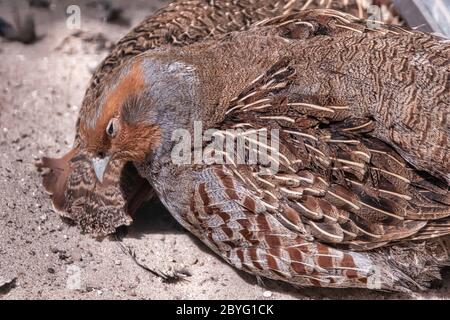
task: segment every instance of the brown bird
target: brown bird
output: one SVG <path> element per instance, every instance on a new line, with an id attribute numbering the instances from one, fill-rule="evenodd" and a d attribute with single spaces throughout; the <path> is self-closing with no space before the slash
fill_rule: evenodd
<path id="1" fill-rule="evenodd" d="M 146 51 L 167 45 L 179 47 L 187 45 L 229 32 L 246 30 L 255 22 L 282 14 L 286 14 L 292 11 L 314 8 L 334 8 L 365 17 L 366 8 L 361 0 L 285 0 L 281 1 L 253 0 L 234 1 L 224 0 L 215 1 L 205 0 L 181 0 L 172 3 L 145 20 L 119 41 L 111 53 L 99 66 L 93 76 L 84 98 L 80 112 L 80 116 L 97 112 L 99 107 L 97 101 L 103 90 L 102 79 L 130 59 Z M 152 191 L 146 180 L 139 177 L 131 164 L 115 159 L 106 170 L 104 184 L 98 184 L 88 158 L 80 147 L 78 120 L 74 148 L 61 159 L 44 158 L 39 167 L 52 169 L 45 175 L 44 185 L 51 194 L 55 209 L 64 216 L 75 221 L 83 231 L 100 237 L 114 232 L 118 226 L 130 224 L 134 213 L 142 203 L 152 197 Z M 373 4 L 379 4 L 387 14 L 385 16 L 387 22 L 398 21 L 388 2 L 377 0 Z"/>
<path id="2" fill-rule="evenodd" d="M 196 45 L 145 53 L 132 59 L 103 80 L 104 89 L 98 101 L 102 104 L 95 113 L 82 115 L 80 121 L 81 148 L 93 157 L 93 166 L 100 180 L 109 160 L 114 158 L 135 163 L 140 175 L 148 180 L 159 198 L 178 221 L 231 264 L 254 274 L 305 286 L 346 287 L 369 287 L 394 290 L 420 288 L 438 273 L 439 260 L 448 260 L 446 248 L 430 238 L 438 238 L 449 234 L 450 197 L 446 180 L 449 176 L 448 144 L 449 64 L 449 43 L 432 36 L 387 26 L 372 30 L 365 23 L 338 12 L 324 10 L 283 16 L 262 21 L 247 32 L 237 33 Z M 193 135 L 195 121 L 201 122 L 204 130 L 214 128 L 216 140 L 230 134 L 235 142 L 250 131 L 259 132 L 277 129 L 279 146 L 272 155 L 279 168 L 275 173 L 263 169 L 265 164 L 206 164 L 178 165 L 173 160 L 173 133 L 182 128 Z M 234 149 L 224 156 L 234 159 L 238 151 Z M 226 131 L 235 128 L 248 129 L 242 133 Z M 273 145 L 258 141 L 265 149 Z"/>
<path id="3" fill-rule="evenodd" d="M 365 22 L 330 9 L 288 14 L 260 21 L 247 31 L 237 32 L 180 48 L 168 47 L 134 56 L 101 78 L 94 106 L 80 115 L 77 149 L 88 159 L 80 173 L 90 171 L 90 160 L 100 183 L 90 182 L 100 186 L 106 184 L 105 170 L 119 163 L 133 163 L 139 176 L 147 180 L 160 200 L 180 223 L 233 266 L 256 275 L 284 281 L 301 286 L 350 287 L 404 291 L 426 288 L 431 280 L 439 277 L 439 270 L 449 259 L 445 235 L 450 234 L 449 153 L 448 135 L 450 51 L 449 42 L 433 36 L 388 25 L 381 25 L 373 29 Z M 214 129 L 212 142 L 206 138 L 200 146 L 213 152 L 202 154 L 202 161 L 189 164 L 175 163 L 178 145 L 173 138 L 179 131 L 195 136 L 198 122 L 204 130 Z M 244 141 L 244 163 L 237 161 L 240 150 L 234 147 L 223 152 L 217 147 L 224 138 L 232 142 Z M 268 153 L 275 170 L 268 170 L 268 164 L 259 157 Z M 70 185 L 61 199 L 64 203 L 72 193 Z M 258 160 L 252 163 L 248 158 L 255 152 Z M 210 157 L 227 163 L 209 163 Z M 77 176 L 67 169 L 66 175 Z M 183 153 L 192 149 L 190 143 Z"/>

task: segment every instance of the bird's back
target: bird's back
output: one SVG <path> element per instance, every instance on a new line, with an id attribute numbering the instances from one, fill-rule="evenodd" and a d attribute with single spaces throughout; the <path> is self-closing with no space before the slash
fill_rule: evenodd
<path id="1" fill-rule="evenodd" d="M 262 163 L 238 165 L 232 162 L 226 164 L 185 166 L 185 183 L 177 185 L 176 165 L 164 164 L 166 175 L 149 175 L 148 180 L 155 181 L 156 190 L 172 213 L 183 225 L 234 266 L 255 274 L 303 285 L 339 287 L 366 287 L 372 268 L 379 269 L 382 280 L 377 280 L 382 289 L 399 290 L 421 287 L 438 275 L 440 263 L 448 261 L 448 255 L 438 239 L 449 236 L 450 196 L 448 184 L 441 179 L 449 172 L 447 158 L 436 152 L 438 147 L 448 152 L 448 67 L 449 43 L 433 36 L 389 26 L 368 28 L 366 23 L 335 11 L 319 10 L 283 16 L 260 23 L 251 29 L 178 50 L 170 49 L 146 55 L 142 59 L 182 62 L 198 75 L 200 95 L 196 105 L 202 108 L 204 129 L 217 128 L 217 136 L 231 135 L 236 139 L 251 133 L 225 132 L 237 128 L 257 132 L 279 130 L 278 171 L 267 174 Z M 420 113 L 421 120 L 412 125 L 407 119 L 418 110 L 430 110 Z M 153 165 L 150 161 L 140 172 L 144 175 Z M 417 62 L 418 55 L 424 58 L 421 63 Z M 230 159 L 236 159 L 233 148 Z M 426 156 L 416 150 L 427 150 Z M 409 125 L 410 131 L 402 130 Z"/>
<path id="2" fill-rule="evenodd" d="M 303 102 L 322 106 L 331 105 L 345 105 L 347 109 L 336 113 L 330 120 L 341 121 L 345 118 L 362 119 L 373 119 L 371 135 L 391 145 L 404 159 L 418 170 L 425 171 L 443 180 L 450 181 L 449 133 L 450 129 L 449 117 L 450 93 L 450 45 L 448 41 L 431 35 L 391 26 L 382 26 L 372 29 L 348 16 L 334 11 L 312 11 L 302 14 L 285 15 L 242 32 L 188 47 L 178 53 L 172 49 L 173 58 L 184 54 L 188 62 L 194 63 L 203 81 L 205 121 L 222 121 L 230 101 L 252 80 L 280 61 L 288 61 L 288 65 L 296 70 L 296 76 L 291 80 L 288 91 L 283 93 L 299 98 Z"/>

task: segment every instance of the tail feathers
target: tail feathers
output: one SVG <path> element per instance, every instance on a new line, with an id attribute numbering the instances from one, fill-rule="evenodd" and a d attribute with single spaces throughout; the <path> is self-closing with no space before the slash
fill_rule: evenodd
<path id="1" fill-rule="evenodd" d="M 380 267 L 380 289 L 404 292 L 425 290 L 430 287 L 433 282 L 437 280 L 441 280 L 441 269 L 450 263 L 449 250 L 450 249 L 449 242 L 445 242 L 442 238 L 434 241 L 428 241 L 420 243 L 411 243 L 384 248 L 369 254 L 375 265 Z"/>

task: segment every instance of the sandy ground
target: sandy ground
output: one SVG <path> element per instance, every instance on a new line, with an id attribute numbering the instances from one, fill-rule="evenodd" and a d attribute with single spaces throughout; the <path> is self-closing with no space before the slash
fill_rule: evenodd
<path id="1" fill-rule="evenodd" d="M 104 23 L 99 9 L 89 8 L 81 0 L 82 30 L 88 35 L 81 37 L 71 36 L 74 31 L 67 28 L 65 10 L 70 1 L 60 1 L 52 10 L 33 9 L 38 33 L 45 37 L 34 45 L 0 41 L 0 299 L 334 299 L 450 298 L 449 280 L 442 287 L 423 294 L 405 295 L 369 292 L 362 290 L 332 290 L 298 289 L 282 283 L 267 281 L 261 287 L 254 277 L 234 270 L 176 224 L 167 211 L 159 205 L 148 206 L 143 209 L 123 240 L 123 244 L 136 253 L 136 259 L 147 266 L 165 271 L 183 268 L 191 275 L 183 282 L 165 283 L 140 267 L 122 250 L 114 239 L 106 239 L 100 242 L 79 233 L 77 228 L 66 223 L 53 211 L 48 197 L 41 186 L 40 174 L 35 169 L 34 162 L 43 155 L 61 155 L 70 147 L 74 133 L 74 125 L 83 95 L 93 69 L 108 52 L 104 48 L 127 32 L 130 27 Z M 125 16 L 135 25 L 145 16 L 166 2 L 147 0 L 126 4 Z M 9 1 L 0 0 L 0 17 L 11 19 Z M 102 33 L 107 40 L 89 41 L 89 36 Z"/>

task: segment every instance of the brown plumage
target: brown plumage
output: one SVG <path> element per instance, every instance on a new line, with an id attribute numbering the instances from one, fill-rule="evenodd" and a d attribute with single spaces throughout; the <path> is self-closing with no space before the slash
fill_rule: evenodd
<path id="1" fill-rule="evenodd" d="M 120 40 L 110 54 L 99 66 L 93 76 L 84 98 L 80 112 L 80 117 L 91 117 L 98 112 L 99 105 L 97 101 L 104 88 L 102 79 L 140 53 L 163 46 L 184 46 L 233 31 L 246 30 L 254 23 L 266 18 L 288 13 L 295 10 L 315 8 L 333 8 L 363 16 L 366 12 L 361 0 L 284 0 L 280 1 L 254 0 L 235 1 L 225 0 L 216 1 L 204 0 L 180 0 L 172 3 L 146 19 Z M 85 168 L 86 153 L 80 147 L 78 119 L 76 127 L 76 135 L 73 149 L 62 159 L 46 159 L 38 166 L 52 169 L 45 175 L 44 184 L 51 194 L 55 208 L 65 216 L 73 219 L 84 230 L 99 236 L 103 236 L 112 232 L 120 225 L 128 225 L 131 221 L 132 212 L 122 213 L 112 209 L 118 207 L 116 203 L 124 203 L 126 199 L 134 198 L 134 208 L 151 196 L 135 190 L 126 191 L 144 198 L 131 197 L 119 186 L 124 184 L 119 181 L 121 176 L 133 176 L 133 172 L 121 172 L 130 168 L 124 161 L 114 159 L 114 165 L 107 167 L 108 185 L 108 193 L 98 187 L 92 170 L 77 170 L 73 168 Z M 79 220 L 84 216 L 71 214 L 75 207 L 82 211 L 93 221 L 97 219 L 96 223 L 87 224 L 85 220 Z M 395 14 L 386 14 L 386 21 L 397 21 Z M 388 3 L 382 3 L 385 12 L 393 12 Z M 120 95 L 116 95 L 116 99 L 120 99 Z M 106 209 L 100 210 L 100 206 Z"/>
<path id="2" fill-rule="evenodd" d="M 94 74 L 85 95 L 79 117 L 90 117 L 98 112 L 99 105 L 97 101 L 104 89 L 103 78 L 132 58 L 145 51 L 166 45 L 183 46 L 217 35 L 233 31 L 246 29 L 253 23 L 267 17 L 272 17 L 289 11 L 294 5 L 299 6 L 306 4 L 306 1 L 268 1 L 264 0 L 252 1 L 231 1 L 183 0 L 174 2 L 150 16 L 119 41 L 109 56 L 105 58 Z M 100 187 L 96 182 L 94 171 L 88 168 L 87 158 L 84 150 L 80 150 L 79 127 L 80 118 L 76 125 L 76 135 L 73 149 L 60 159 L 45 158 L 37 167 L 51 169 L 44 176 L 44 186 L 51 195 L 55 209 L 64 216 L 72 219 L 85 231 L 98 236 L 104 236 L 114 232 L 117 227 L 131 224 L 133 211 L 123 211 L 124 205 L 137 209 L 141 203 L 151 197 L 151 188 L 147 185 L 147 194 L 132 183 L 128 185 L 126 191 L 120 177 L 127 176 L 139 179 L 125 161 L 114 159 L 104 175 L 108 178 L 102 183 L 108 187 Z M 84 214 L 74 214 L 75 210 Z M 115 99 L 120 99 L 120 95 L 116 95 Z M 135 193 L 139 196 L 130 196 Z"/>
<path id="3" fill-rule="evenodd" d="M 102 78 L 95 105 L 80 116 L 79 147 L 87 157 L 95 158 L 96 173 L 101 180 L 109 157 L 134 162 L 140 176 L 146 178 L 159 198 L 178 221 L 233 266 L 256 275 L 286 281 L 300 286 L 353 287 L 401 291 L 424 288 L 439 275 L 439 268 L 448 261 L 448 245 L 445 238 L 450 232 L 450 219 L 448 118 L 450 99 L 450 46 L 448 42 L 433 36 L 388 25 L 381 25 L 375 29 L 349 15 L 330 10 L 316 10 L 265 19 L 244 31 L 216 37 L 198 44 L 147 52 L 130 59 Z M 268 142 L 247 143 L 247 148 L 258 153 L 279 141 L 279 148 L 271 149 L 272 161 L 280 167 L 276 172 L 267 171 L 265 163 L 241 163 L 180 165 L 173 162 L 173 132 L 182 128 L 193 135 L 195 121 L 201 121 L 204 130 L 215 128 L 215 139 L 232 135 L 232 142 L 242 138 L 250 142 L 249 132 L 279 130 L 279 139 L 269 137 Z M 142 162 L 142 148 L 148 146 L 146 157 Z M 236 159 L 233 148 L 226 156 Z M 226 131 L 240 127 L 248 131 Z M 137 138 L 124 144 L 131 135 Z"/>

